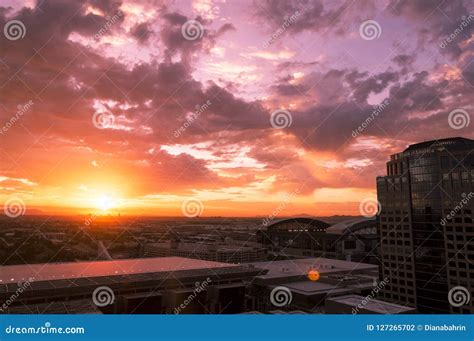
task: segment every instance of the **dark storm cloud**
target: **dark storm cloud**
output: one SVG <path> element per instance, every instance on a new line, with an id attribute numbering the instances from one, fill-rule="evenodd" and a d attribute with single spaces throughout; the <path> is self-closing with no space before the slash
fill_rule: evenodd
<path id="1" fill-rule="evenodd" d="M 210 22 L 199 16 L 193 19 L 176 12 L 169 12 L 164 10 L 161 15 L 162 18 L 166 24 L 160 31 L 161 39 L 166 48 L 166 55 L 168 59 L 177 54 L 181 54 L 182 59 L 187 63 L 191 63 L 191 55 L 195 52 L 202 51 L 206 52 L 215 45 L 217 39 L 227 32 L 235 30 L 235 27 L 231 24 L 227 23 L 223 25 L 216 31 L 211 30 L 205 27 Z M 192 35 L 196 34 L 199 38 L 195 39 L 186 39 L 183 35 L 183 26 L 190 20 L 194 20 L 197 24 L 193 25 L 194 27 L 191 33 Z"/>
<path id="2" fill-rule="evenodd" d="M 375 5 L 374 1 L 362 0 L 355 2 L 349 0 L 335 1 L 313 0 L 290 0 L 286 1 L 272 0 L 254 1 L 255 11 L 255 15 L 257 19 L 273 29 L 281 28 L 285 21 L 294 16 L 295 19 L 284 29 L 294 34 L 304 31 L 319 32 L 333 31 L 336 34 L 343 34 L 347 32 L 349 22 L 358 22 L 361 18 L 358 12 L 352 10 L 355 6 L 361 12 L 374 13 Z"/>
<path id="3" fill-rule="evenodd" d="M 417 133 L 420 139 L 427 135 L 427 139 L 434 133 L 443 134 L 447 126 L 447 115 L 452 108 L 448 100 L 452 95 L 464 93 L 464 101 L 456 103 L 459 107 L 468 102 L 469 90 L 462 81 L 450 82 L 446 80 L 432 81 L 426 71 L 412 74 L 410 79 L 401 82 L 397 72 L 386 71 L 372 76 L 365 72 L 337 70 L 331 70 L 324 74 L 310 74 L 301 80 L 298 89 L 311 89 L 301 95 L 298 91 L 289 91 L 293 85 L 283 83 L 272 88 L 277 96 L 285 95 L 293 101 L 305 95 L 310 98 L 318 98 L 320 102 L 304 110 L 292 110 L 293 123 L 287 130 L 299 139 L 305 148 L 318 150 L 337 151 L 340 157 L 355 141 L 351 135 L 352 131 L 362 124 L 374 112 L 375 107 L 367 103 L 368 94 L 378 94 L 384 91 L 388 91 L 386 106 L 364 130 L 362 136 L 366 137 L 406 139 L 410 142 Z"/>
<path id="4" fill-rule="evenodd" d="M 95 7 L 99 8 L 101 10 L 107 15 L 109 15 L 117 12 L 121 6 L 122 2 L 121 0 L 90 0 L 89 3 Z"/>
<path id="5" fill-rule="evenodd" d="M 399 77 L 397 73 L 393 72 L 383 72 L 367 79 L 360 81 L 354 81 L 351 85 L 355 89 L 353 93 L 354 98 L 360 103 L 365 103 L 371 93 L 377 94 L 384 90 L 390 84 L 397 81 Z"/>
<path id="6" fill-rule="evenodd" d="M 398 65 L 402 67 L 412 66 L 410 65 L 415 61 L 415 57 L 414 56 L 401 54 L 394 57 L 392 60 L 393 61 Z"/>
<path id="7" fill-rule="evenodd" d="M 144 44 L 145 44 L 152 35 L 153 33 L 150 23 L 142 23 L 134 26 L 131 30 L 131 34 L 137 39 L 139 43 Z"/>
<path id="8" fill-rule="evenodd" d="M 434 43 L 440 47 L 440 51 L 454 57 L 458 57 L 463 53 L 462 43 L 470 39 L 471 35 L 474 30 L 472 22 L 467 25 L 470 15 L 474 15 L 474 8 L 468 8 L 469 1 L 455 0 L 448 1 L 440 0 L 435 0 L 431 1 L 425 0 L 392 0 L 391 4 L 388 6 L 393 14 L 399 16 L 404 16 L 420 24 L 421 35 L 427 35 L 430 43 Z M 452 42 L 446 40 L 452 38 Z"/>

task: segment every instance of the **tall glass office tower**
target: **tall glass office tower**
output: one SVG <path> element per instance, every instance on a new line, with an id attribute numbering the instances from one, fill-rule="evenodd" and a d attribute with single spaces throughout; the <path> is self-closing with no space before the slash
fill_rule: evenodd
<path id="1" fill-rule="evenodd" d="M 377 177 L 377 187 L 378 199 L 381 206 L 379 217 L 379 234 L 382 278 L 388 278 L 388 285 L 384 286 L 383 295 L 384 299 L 401 304 L 416 307 L 420 313 L 474 313 L 473 295 L 474 287 L 474 227 L 472 213 L 474 209 L 474 140 L 457 137 L 446 139 L 424 142 L 412 145 L 402 152 L 391 156 L 387 164 L 387 176 Z"/>

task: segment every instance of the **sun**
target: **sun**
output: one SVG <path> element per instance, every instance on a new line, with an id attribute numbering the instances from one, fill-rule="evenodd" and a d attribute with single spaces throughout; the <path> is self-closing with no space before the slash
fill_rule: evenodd
<path id="1" fill-rule="evenodd" d="M 104 212 L 109 210 L 115 207 L 115 200 L 114 200 L 110 197 L 107 195 L 102 195 L 96 199 L 96 204 L 97 208 Z"/>

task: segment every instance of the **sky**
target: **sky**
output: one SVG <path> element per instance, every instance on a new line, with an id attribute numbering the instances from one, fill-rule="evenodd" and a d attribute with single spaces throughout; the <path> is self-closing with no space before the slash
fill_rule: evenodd
<path id="1" fill-rule="evenodd" d="M 92 213 L 185 216 L 359 215 L 361 202 L 376 199 L 375 176 L 384 174 L 389 156 L 416 142 L 458 136 L 474 138 L 472 118 L 474 111 L 474 2 L 458 0 L 323 1 L 231 0 L 157 1 L 82 0 L 26 1 L 4 0 L 0 6 L 0 121 L 0 201 L 9 215 L 40 212 L 70 214 Z"/>

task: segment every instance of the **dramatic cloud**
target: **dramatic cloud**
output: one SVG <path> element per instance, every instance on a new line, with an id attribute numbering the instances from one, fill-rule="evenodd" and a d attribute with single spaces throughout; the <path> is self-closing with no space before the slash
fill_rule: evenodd
<path id="1" fill-rule="evenodd" d="M 327 214 L 357 214 L 357 197 L 374 195 L 374 176 L 384 173 L 387 157 L 414 142 L 455 136 L 474 137 L 471 126 L 457 131 L 448 125 L 448 114 L 455 109 L 464 109 L 473 118 L 474 60 L 474 8 L 471 1 L 333 1 L 311 0 L 285 1 L 237 1 L 179 2 L 155 1 L 41 0 L 33 4 L 10 0 L 9 7 L 0 7 L 0 157 L 0 199 L 17 194 L 33 207 L 67 206 L 87 210 L 92 206 L 90 198 L 106 193 L 121 199 L 123 209 L 138 207 L 151 214 L 168 214 L 159 207 L 178 208 L 184 198 L 195 196 L 220 208 L 205 214 L 222 214 L 238 202 L 243 214 L 255 215 L 290 193 L 297 193 L 290 213 Z M 379 36 L 372 40 L 362 36 L 359 29 L 369 19 L 380 26 Z M 21 23 L 19 37 L 2 34 L 4 28 L 15 20 Z"/>

